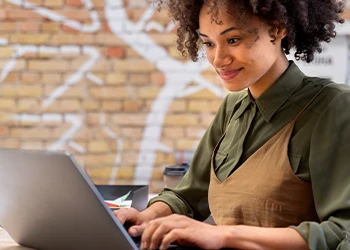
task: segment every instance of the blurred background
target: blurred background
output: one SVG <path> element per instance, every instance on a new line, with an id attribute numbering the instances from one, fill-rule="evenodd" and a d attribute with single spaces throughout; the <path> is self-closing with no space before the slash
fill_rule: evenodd
<path id="1" fill-rule="evenodd" d="M 70 152 L 81 166 L 86 170 L 96 184 L 150 184 L 150 192 L 158 192 L 164 187 L 163 174 L 165 166 L 190 162 L 198 142 L 213 118 L 223 98 L 227 93 L 214 71 L 205 59 L 195 63 L 183 58 L 176 49 L 175 25 L 169 18 L 165 10 L 158 11 L 158 7 L 145 0 L 0 0 L 0 147 L 42 150 L 62 150 Z M 297 63 L 307 74 L 327 77 L 339 83 L 349 83 L 349 43 L 350 25 L 347 21 L 344 25 L 337 27 L 338 37 L 332 43 L 324 45 L 324 53 L 316 57 L 312 64 Z M 346 10 L 343 17 L 350 18 L 350 11 Z"/>

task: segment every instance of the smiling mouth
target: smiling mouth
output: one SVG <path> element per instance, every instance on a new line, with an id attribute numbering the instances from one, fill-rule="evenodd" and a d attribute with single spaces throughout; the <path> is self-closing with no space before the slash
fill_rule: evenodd
<path id="1" fill-rule="evenodd" d="M 220 74 L 218 71 L 219 76 L 224 80 L 230 80 L 237 76 L 240 73 L 243 68 L 241 68 L 237 70 L 233 70 L 224 72 L 220 72 Z"/>

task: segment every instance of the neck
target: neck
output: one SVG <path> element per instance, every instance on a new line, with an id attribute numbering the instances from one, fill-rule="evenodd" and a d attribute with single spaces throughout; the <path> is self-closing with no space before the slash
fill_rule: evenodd
<path id="1" fill-rule="evenodd" d="M 289 64 L 287 57 L 284 55 L 283 57 L 279 57 L 266 73 L 260 80 L 248 88 L 253 98 L 256 99 L 274 83 L 285 71 L 288 68 Z"/>

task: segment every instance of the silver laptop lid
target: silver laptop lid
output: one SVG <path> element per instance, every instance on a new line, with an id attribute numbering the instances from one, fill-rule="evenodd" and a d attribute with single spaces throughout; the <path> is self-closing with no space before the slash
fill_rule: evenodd
<path id="1" fill-rule="evenodd" d="M 9 149 L 0 149 L 0 225 L 5 228 L 14 240 L 21 245 L 39 249 L 52 250 L 75 249 L 93 250 L 138 249 L 131 238 L 112 212 L 104 202 L 102 197 L 87 174 L 81 169 L 70 155 L 60 152 L 51 152 Z"/>

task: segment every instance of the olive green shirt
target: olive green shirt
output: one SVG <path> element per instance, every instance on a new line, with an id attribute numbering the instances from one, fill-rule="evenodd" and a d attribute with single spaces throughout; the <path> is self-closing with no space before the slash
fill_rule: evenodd
<path id="1" fill-rule="evenodd" d="M 305 76 L 294 63 L 290 61 L 290 66 L 278 80 L 257 99 L 253 99 L 248 90 L 227 94 L 213 121 L 203 137 L 192 160 L 190 168 L 183 180 L 175 189 L 164 189 L 161 195 L 151 200 L 150 204 L 161 201 L 169 205 L 174 213 L 183 214 L 198 220 L 205 220 L 210 214 L 208 203 L 208 190 L 210 178 L 211 158 L 213 150 L 229 123 L 231 123 L 224 141 L 220 145 L 219 152 L 215 158 L 216 174 L 221 181 L 225 179 L 233 172 L 259 148 L 288 123 L 298 115 L 322 87 L 326 86 L 319 95 L 297 119 L 289 144 L 288 154 L 293 172 L 300 178 L 312 184 L 315 206 L 321 223 L 313 222 L 303 222 L 299 225 L 292 226 L 307 240 L 310 249 L 350 249 L 350 100 L 350 88 L 345 85 L 335 84 L 325 79 Z"/>

